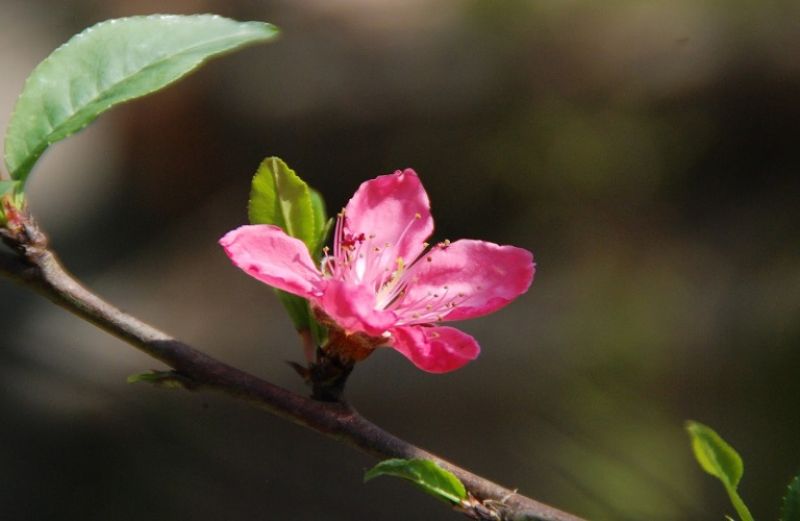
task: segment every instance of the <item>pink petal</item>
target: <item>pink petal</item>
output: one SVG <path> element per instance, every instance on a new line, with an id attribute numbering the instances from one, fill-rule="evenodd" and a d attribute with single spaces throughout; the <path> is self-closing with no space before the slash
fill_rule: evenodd
<path id="1" fill-rule="evenodd" d="M 416 173 L 411 168 L 403 171 L 398 170 L 394 174 L 384 175 L 362 183 L 346 207 L 345 212 L 348 231 L 356 236 L 362 233 L 371 242 L 371 246 L 382 248 L 388 243 L 391 250 L 385 257 L 385 264 L 394 267 L 397 257 L 402 257 L 408 265 L 424 251 L 424 242 L 433 231 L 433 221 L 430 214 L 430 205 L 428 197 Z"/>
<path id="2" fill-rule="evenodd" d="M 271 225 L 247 225 L 228 232 L 219 242 L 235 265 L 253 277 L 273 287 L 307 298 L 321 295 L 324 285 L 322 277 L 311 258 L 307 248 L 303 242 L 286 234 L 281 228 Z"/>
<path id="3" fill-rule="evenodd" d="M 408 358 L 415 365 L 422 370 L 433 373 L 443 373 L 455 370 L 461 367 L 478 356 L 480 348 L 474 338 L 452 327 L 435 327 L 408 326 L 392 328 L 391 332 L 393 337 L 392 347 Z"/>
<path id="4" fill-rule="evenodd" d="M 488 242 L 472 240 L 460 240 L 448 245 L 436 246 L 413 266 L 407 275 L 408 287 L 401 301 L 391 307 L 398 315 L 402 323 L 428 323 L 443 320 L 457 320 L 481 316 L 496 311 L 526 291 L 532 282 L 534 271 L 533 256 L 529 251 L 512 246 L 502 246 Z"/>
<path id="5" fill-rule="evenodd" d="M 341 327 L 349 332 L 362 332 L 372 336 L 380 336 L 397 321 L 394 312 L 375 309 L 376 298 L 375 294 L 364 286 L 334 279 L 328 282 L 324 295 L 318 302 L 326 314 L 330 317 Z"/>

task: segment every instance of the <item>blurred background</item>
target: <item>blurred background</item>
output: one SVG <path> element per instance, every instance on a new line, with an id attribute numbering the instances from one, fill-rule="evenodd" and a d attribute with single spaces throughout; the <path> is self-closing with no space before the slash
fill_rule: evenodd
<path id="1" fill-rule="evenodd" d="M 4 128 L 24 80 L 35 65 L 74 33 L 107 18 L 158 12 L 216 14 L 275 23 L 283 29 L 281 40 L 218 60 L 168 90 L 117 109 L 47 154 L 33 176 L 29 203 L 69 268 L 96 291 L 121 307 L 214 355 L 298 392 L 306 391 L 284 361 L 302 359 L 298 341 L 271 291 L 232 267 L 216 242 L 224 232 L 245 222 L 250 178 L 264 156 L 278 155 L 325 195 L 332 210 L 342 207 L 361 181 L 405 166 L 417 169 L 432 199 L 437 239 L 477 238 L 526 247 L 535 253 L 539 272 L 530 292 L 501 313 L 462 324 L 483 346 L 481 358 L 456 373 L 440 376 L 421 373 L 391 350 L 381 350 L 356 368 L 346 396 L 364 415 L 397 434 L 521 492 L 593 520 L 718 520 L 731 510 L 720 484 L 700 471 L 690 453 L 683 421 L 693 418 L 713 426 L 744 456 L 746 469 L 740 490 L 759 519 L 775 519 L 786 483 L 800 468 L 800 225 L 800 95 L 800 4 L 793 0 L 764 2 L 444 0 L 0 1 L 0 125 Z M 3 519 L 390 520 L 459 518 L 410 486 L 391 479 L 360 483 L 373 460 L 342 445 L 226 398 L 125 384 L 125 376 L 161 366 L 8 280 L 0 280 L 0 515 Z"/>

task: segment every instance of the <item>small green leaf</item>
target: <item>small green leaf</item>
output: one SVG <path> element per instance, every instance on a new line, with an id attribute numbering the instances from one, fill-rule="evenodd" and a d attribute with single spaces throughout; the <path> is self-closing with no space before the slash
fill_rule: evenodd
<path id="1" fill-rule="evenodd" d="M 333 218 L 329 218 L 324 224 L 318 236 L 318 241 L 317 246 L 315 250 L 315 258 L 321 258 L 323 249 L 326 243 L 327 238 L 332 228 L 334 222 Z"/>
<path id="2" fill-rule="evenodd" d="M 325 205 L 324 199 L 320 193 L 316 190 L 310 188 L 310 194 L 312 207 L 312 211 L 314 218 L 314 233 L 318 236 L 322 231 L 327 220 L 326 206 Z"/>
<path id="3" fill-rule="evenodd" d="M 271 157 L 264 160 L 259 167 L 253 179 L 248 210 L 250 224 L 270 224 L 279 226 L 289 235 L 303 241 L 312 253 L 318 240 L 315 233 L 315 220 L 311 192 L 307 184 L 279 158 Z"/>
<path id="4" fill-rule="evenodd" d="M 8 193 L 13 193 L 17 186 L 19 182 L 12 180 L 0 180 L 0 196 L 6 195 Z"/>
<path id="5" fill-rule="evenodd" d="M 311 250 L 313 258 L 318 258 L 321 254 L 322 249 L 325 244 L 326 239 L 334 220 L 327 218 L 325 203 L 323 197 L 317 190 L 310 189 L 311 202 L 314 219 L 314 235 L 316 243 Z"/>
<path id="6" fill-rule="evenodd" d="M 703 470 L 716 477 L 722 482 L 737 513 L 742 521 L 753 521 L 752 514 L 736 490 L 743 473 L 743 462 L 738 453 L 711 428 L 700 423 L 692 421 L 688 421 L 685 426 L 690 437 L 693 451 L 696 459 Z"/>
<path id="7" fill-rule="evenodd" d="M 184 76 L 212 57 L 251 44 L 275 38 L 278 30 L 270 24 L 258 22 L 240 22 L 212 15 L 175 16 L 154 15 L 124 18 L 102 22 L 73 37 L 37 66 L 27 80 L 12 115 L 5 140 L 5 162 L 12 178 L 24 182 L 33 166 L 48 146 L 79 131 L 108 109 L 120 103 L 157 91 Z"/>
<path id="8" fill-rule="evenodd" d="M 321 346 L 325 347 L 327 345 L 329 338 L 328 329 L 322 325 L 311 315 L 309 327 L 312 339 L 312 340 L 316 346 Z"/>
<path id="9" fill-rule="evenodd" d="M 276 157 L 269 157 L 262 162 L 253 178 L 248 213 L 251 224 L 270 224 L 280 226 L 287 234 L 303 241 L 311 254 L 316 258 L 315 251 L 318 246 L 318 235 L 316 220 L 324 217 L 324 207 L 320 196 L 310 189 L 304 181 L 280 159 Z M 298 331 L 309 331 L 316 332 L 318 327 L 310 311 L 307 300 L 282 291 L 277 291 L 280 301 L 284 306 Z"/>
<path id="10" fill-rule="evenodd" d="M 14 214 L 19 215 L 19 212 L 22 211 L 25 205 L 25 198 L 20 189 L 20 182 L 12 180 L 0 180 L 0 227 L 5 227 Z"/>
<path id="11" fill-rule="evenodd" d="M 787 492 L 783 500 L 781 511 L 780 521 L 800 521 L 800 473 L 789 483 Z"/>
<path id="12" fill-rule="evenodd" d="M 134 374 L 127 377 L 127 383 L 131 384 L 138 383 L 148 383 L 171 389 L 190 389 L 194 386 L 194 382 L 189 378 L 174 371 L 150 371 L 144 373 Z"/>
<path id="13" fill-rule="evenodd" d="M 312 318 L 310 313 L 308 301 L 301 297 L 279 290 L 275 290 L 277 296 L 289 315 L 297 331 L 309 331 L 311 327 L 311 322 Z"/>
<path id="14" fill-rule="evenodd" d="M 743 474 L 743 464 L 740 455 L 712 429 L 702 424 L 691 421 L 685 425 L 690 436 L 695 457 L 702 468 L 708 473 L 718 478 L 731 488 L 736 488 Z"/>
<path id="15" fill-rule="evenodd" d="M 307 300 L 301 297 L 276 289 L 275 292 L 291 319 L 295 328 L 299 332 L 309 332 L 313 341 L 316 346 L 324 346 L 327 340 L 327 329 L 316 320 Z"/>
<path id="16" fill-rule="evenodd" d="M 467 492 L 462 482 L 452 473 L 442 468 L 433 461 L 418 459 L 390 459 L 381 462 L 365 473 L 364 480 L 365 482 L 382 475 L 394 476 L 409 480 L 426 492 L 442 500 L 453 503 L 458 504 L 467 498 Z"/>

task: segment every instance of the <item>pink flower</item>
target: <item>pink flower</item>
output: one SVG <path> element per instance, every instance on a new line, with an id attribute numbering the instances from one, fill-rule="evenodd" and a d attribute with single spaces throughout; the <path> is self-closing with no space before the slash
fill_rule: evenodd
<path id="1" fill-rule="evenodd" d="M 324 325 L 339 329 L 337 338 L 352 336 L 370 351 L 381 344 L 393 347 L 421 369 L 436 373 L 451 371 L 476 358 L 480 349 L 474 338 L 454 328 L 437 324 L 442 322 L 477 317 L 496 311 L 526 291 L 532 282 L 534 272 L 533 255 L 527 250 L 475 240 L 446 241 L 429 249 L 425 241 L 434 230 L 428 197 L 415 171 L 407 169 L 364 182 L 338 217 L 332 253 L 327 249 L 318 269 L 304 243 L 272 225 L 245 225 L 226 234 L 219 242 L 235 265 L 262 282 L 309 300 Z"/>

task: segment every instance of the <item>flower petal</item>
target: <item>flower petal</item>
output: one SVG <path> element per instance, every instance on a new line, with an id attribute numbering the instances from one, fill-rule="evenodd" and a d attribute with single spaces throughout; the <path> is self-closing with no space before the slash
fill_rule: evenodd
<path id="1" fill-rule="evenodd" d="M 364 286 L 336 279 L 328 281 L 324 296 L 316 302 L 321 306 L 323 311 L 341 327 L 349 332 L 362 332 L 372 336 L 379 336 L 396 323 L 396 316 L 392 311 L 375 310 L 376 297 L 374 293 Z"/>
<path id="2" fill-rule="evenodd" d="M 402 299 L 392 306 L 403 324 L 436 322 L 442 320 L 458 320 L 480 316 L 496 311 L 526 291 L 532 282 L 534 271 L 533 256 L 529 251 L 512 246 L 502 246 L 488 242 L 473 240 L 460 240 L 450 244 L 436 246 L 413 266 L 407 275 L 408 286 Z"/>
<path id="3" fill-rule="evenodd" d="M 408 265 L 424 251 L 424 242 L 433 231 L 433 221 L 430 214 L 430 205 L 428 197 L 416 173 L 411 168 L 391 174 L 380 176 L 361 185 L 349 202 L 345 210 L 346 228 L 352 235 L 357 236 L 362 233 L 375 247 L 384 248 L 387 243 L 392 251 L 385 257 L 387 265 L 394 266 L 397 257 L 402 257 Z"/>
<path id="4" fill-rule="evenodd" d="M 321 295 L 324 287 L 322 276 L 312 260 L 305 244 L 298 239 L 289 236 L 279 227 L 272 225 L 247 225 L 228 232 L 219 242 L 235 265 L 253 277 L 273 287 L 307 298 Z"/>
<path id="5" fill-rule="evenodd" d="M 435 327 L 408 326 L 392 328 L 391 333 L 393 338 L 392 347 L 405 356 L 420 369 L 433 373 L 443 373 L 455 370 L 461 367 L 478 356 L 481 349 L 473 337 L 457 329 L 450 327 Z"/>

